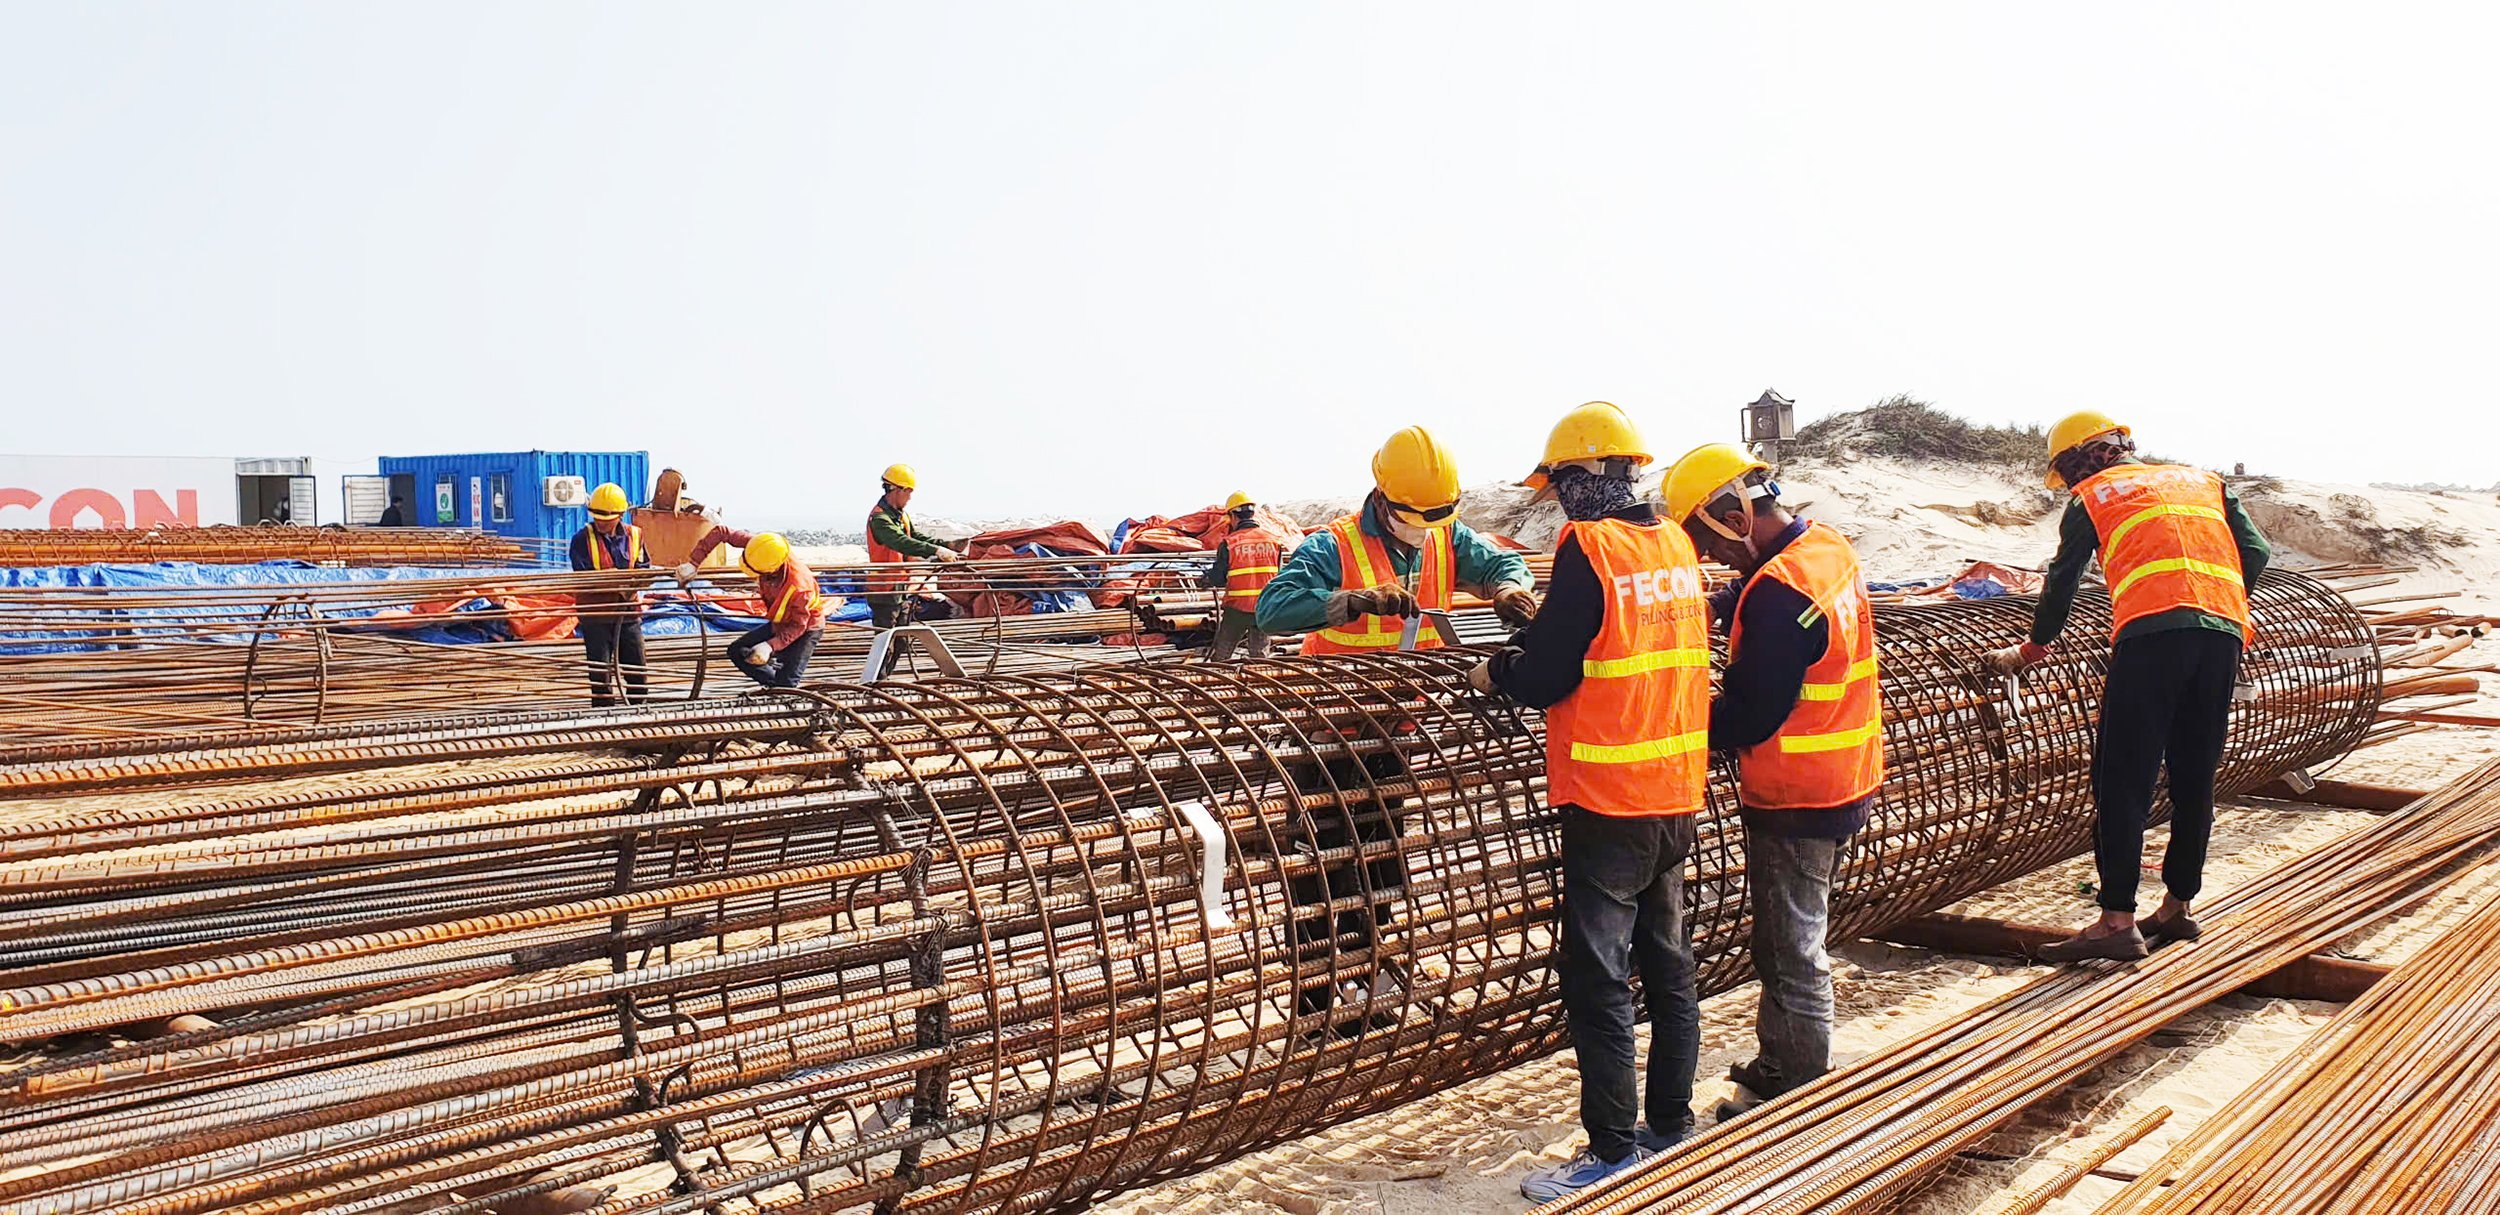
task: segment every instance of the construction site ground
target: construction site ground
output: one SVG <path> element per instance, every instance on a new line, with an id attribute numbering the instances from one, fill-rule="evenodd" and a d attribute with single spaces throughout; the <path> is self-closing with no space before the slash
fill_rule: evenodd
<path id="1" fill-rule="evenodd" d="M 1289 1212 L 1293 1215 L 1487 1215 L 1524 1210 L 1517 1186 L 1527 1170 L 1567 1158 L 1581 1147 L 1573 1056 L 1565 1052 L 1186 1177 L 1118 1196 L 1096 1209 L 1124 1214 Z M 2168 1121 L 2046 1207 L 2044 1215 L 2086 1215 L 2335 1015 L 2337 1004 L 2237 995 L 2215 1002 L 2106 1064 L 2055 1101 L 2040 1104 L 1893 1204 L 1892 1215 L 1995 1215 L 2155 1107 L 2170 1107 Z M 2040 972 L 2016 962 L 1860 941 L 1834 944 L 1835 1065 L 1844 1064 L 2011 990 Z M 2369 814 L 2245 799 L 2220 806 L 2207 871 L 2209 897 L 2372 820 Z M 2327 774 L 2335 779 L 2428 789 L 2500 754 L 2500 730 L 2461 728 L 2419 733 L 2352 754 Z M 2450 883 L 2331 951 L 2337 956 L 2385 964 L 2401 962 L 2500 889 L 2500 860 L 2460 872 Z M 2018 923 L 2072 927 L 2092 915 L 2088 855 L 2007 884 L 1951 908 L 1956 913 Z M 1718 1102 L 1737 1094 L 1726 1069 L 1751 1055 L 1755 985 L 1704 1001 L 1696 1114 L 1706 1127 Z M 2159 894 L 2158 865 L 2167 830 L 2157 829 L 2147 838 L 2145 907 Z M 2455 665 L 2500 661 L 2500 638 L 2451 659 Z M 2500 694 L 2486 690 L 2467 714 L 2500 709 Z"/>

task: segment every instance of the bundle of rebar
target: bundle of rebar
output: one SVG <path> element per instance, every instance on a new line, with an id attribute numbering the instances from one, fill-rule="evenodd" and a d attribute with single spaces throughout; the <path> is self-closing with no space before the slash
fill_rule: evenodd
<path id="1" fill-rule="evenodd" d="M 0 566 L 58 566 L 176 562 L 208 564 L 248 564 L 269 561 L 300 561 L 339 566 L 503 566 L 532 564 L 537 549 L 490 532 L 441 528 L 351 528 L 265 525 L 110 529 L 0 529 Z"/>
<path id="2" fill-rule="evenodd" d="M 0 1040 L 49 1043 L 0 1075 L 1 1200 L 24 1212 L 509 1208 L 529 1196 L 614 1189 L 603 1210 L 1049 1210 L 1204 1165 L 1551 1052 L 1565 1041 L 1549 961 L 1558 878 L 1536 716 L 1465 688 L 1476 649 L 1398 656 L 1099 668 L 1069 674 L 823 688 L 661 707 L 50 745 L 0 770 Z M 2082 643 L 2016 690 L 1975 674 L 1974 656 L 2021 627 L 2019 606 L 1986 603 L 1880 611 L 1891 781 L 1840 871 L 1834 931 L 1870 932 L 2081 850 L 2089 838 L 2084 776 L 2102 652 Z M 2367 626 L 2336 596 L 2300 578 L 2270 575 L 2254 596 L 2263 637 L 2221 782 L 2232 791 L 2337 754 L 2367 728 L 2379 685 Z M 1719 770 L 1700 830 L 1693 907 L 1704 991 L 1745 980 L 1746 898 L 1727 770 Z M 2087 598 L 2076 627 L 2105 623 L 2106 602 Z"/>
<path id="3" fill-rule="evenodd" d="M 2462 861 L 2485 855 L 2500 832 L 2500 763 L 2495 761 L 2402 812 L 2295 859 L 2216 899 L 2200 914 L 2205 936 L 2129 965 L 2097 963 L 2060 970 L 1707 1131 L 1588 1192 L 1540 1208 L 1540 1215 L 1733 1215 L 1840 1215 L 1872 1211 L 2026 1109 L 2185 1014 L 2311 954 L 2382 917 Z M 2426 1210 L 2427 1206 L 2387 1202 L 2391 1189 L 2452 1181 L 2492 1167 L 2486 1155 L 2445 1170 L 2428 1152 L 2372 1159 L 2356 1151 L 2364 1136 L 2330 1137 L 2332 1128 L 2376 1127 L 2378 1137 L 2418 1132 L 2453 1154 L 2492 1129 L 2471 1117 L 2438 1120 L 2435 1127 L 2380 1125 L 2400 1103 L 2410 1110 L 2459 1089 L 2500 1087 L 2500 1069 L 2468 1044 L 2443 1036 L 2435 1045 L 2469 1061 L 2441 1072 L 2390 1071 L 2344 1092 L 2369 1099 L 2325 1121 L 2300 1122 L 2278 1107 L 2244 1104 L 2205 1143 L 2237 1143 L 2246 1150 L 2234 1164 L 2215 1162 L 2200 1180 L 2249 1183 L 2231 1193 L 2331 1195 L 2330 1172 L 2380 1186 L 2348 1193 L 2358 1206 L 2333 1208 L 2223 1202 L 2198 1206 L 2211 1187 L 2152 1197 L 2171 1161 L 2149 1173 L 2134 1193 L 2150 1205 L 2129 1211 Z M 2278 1140 L 2240 1140 L 2237 1133 L 2259 1123 L 2301 1139 L 2316 1154 L 2300 1167 L 2251 1176 Z M 2466 1023 L 2491 1021 L 2488 1001 L 2415 1013 L 2456 1018 L 2423 1034 L 2467 1034 Z M 2489 991 L 2495 973 L 2486 956 L 2474 992 Z M 2383 1045 L 2371 1041 L 2340 1056 L 2344 1066 Z M 2363 1001 L 2382 1008 L 2389 1001 L 2374 988 Z"/>
<path id="4" fill-rule="evenodd" d="M 2215 1215 L 2257 1211 L 2293 1215 L 2398 1211 L 2416 1215 L 2500 1212 L 2500 901 L 2486 902 L 2375 984 L 2246 1091 L 2229 1102 L 2100 1209 L 2104 1215 Z"/>

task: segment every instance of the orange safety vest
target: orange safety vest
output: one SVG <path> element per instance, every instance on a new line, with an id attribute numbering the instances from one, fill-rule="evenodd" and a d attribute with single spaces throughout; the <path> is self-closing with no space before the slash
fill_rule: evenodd
<path id="1" fill-rule="evenodd" d="M 911 560 L 901 552 L 879 542 L 873 525 L 875 515 L 887 506 L 881 497 L 869 516 L 870 525 L 866 531 L 866 548 L 871 562 L 879 564 L 896 564 Z M 871 573 L 862 578 L 866 593 L 880 595 L 901 593 L 907 582 L 908 574 L 898 571 L 891 573 Z M 911 527 L 907 512 L 895 511 L 903 532 L 909 534 Z"/>
<path id="2" fill-rule="evenodd" d="M 2074 488 L 2098 532 L 2100 564 L 2112 599 L 2112 637 L 2136 619 L 2185 606 L 2238 623 L 2244 640 L 2254 637 L 2238 547 L 2225 513 L 2221 478 L 2198 468 L 2122 462 L 2088 478 Z"/>
<path id="3" fill-rule="evenodd" d="M 583 530 L 588 535 L 586 544 L 592 569 L 598 571 L 615 569 L 605 541 L 594 528 L 586 526 Z M 644 562 L 642 531 L 639 527 L 628 524 L 626 528 L 629 567 L 640 567 Z"/>
<path id="4" fill-rule="evenodd" d="M 767 622 L 778 625 L 789 618 L 794 611 L 807 617 L 807 627 L 816 627 L 821 624 L 822 600 L 814 574 L 792 558 L 780 570 L 759 580 L 759 592 L 769 605 Z M 778 580 L 778 589 L 767 584 Z"/>
<path id="5" fill-rule="evenodd" d="M 1707 771 L 1711 664 L 1708 611 L 1695 552 L 1681 527 L 1603 519 L 1566 523 L 1562 536 L 1575 536 L 1607 594 L 1600 631 L 1582 658 L 1582 680 L 1569 695 L 1545 711 L 1548 801 L 1614 816 L 1667 816 L 1692 813 L 1702 808 Z"/>
<path id="6" fill-rule="evenodd" d="M 1385 542 L 1360 528 L 1360 512 L 1337 519 L 1328 526 L 1335 538 L 1340 562 L 1339 589 L 1366 589 L 1398 580 Z M 1318 629 L 1305 635 L 1299 650 L 1302 655 L 1393 652 L 1403 640 L 1405 621 L 1401 618 L 1365 615 L 1340 626 Z M 1419 557 L 1414 597 L 1420 609 L 1445 611 L 1450 607 L 1454 577 L 1449 528 L 1431 528 Z M 1439 648 L 1442 644 L 1436 631 L 1428 628 L 1418 633 L 1417 649 Z"/>
<path id="7" fill-rule="evenodd" d="M 1740 753 L 1740 801 L 1752 809 L 1824 809 L 1847 805 L 1871 794 L 1881 785 L 1884 773 L 1875 627 L 1859 561 L 1849 543 L 1829 526 L 1815 522 L 1758 571 L 1739 597 L 1736 622 L 1731 629 L 1732 653 L 1743 653 L 1742 599 L 1766 578 L 1791 588 L 1810 601 L 1799 625 L 1809 627 L 1818 616 L 1827 623 L 1827 649 L 1807 670 L 1797 703 L 1773 737 Z"/>
<path id="8" fill-rule="evenodd" d="M 1225 539 L 1227 555 L 1226 580 L 1222 597 L 1226 607 L 1242 611 L 1255 611 L 1260 594 L 1280 570 L 1283 545 L 1278 537 L 1254 525 L 1231 533 Z"/>

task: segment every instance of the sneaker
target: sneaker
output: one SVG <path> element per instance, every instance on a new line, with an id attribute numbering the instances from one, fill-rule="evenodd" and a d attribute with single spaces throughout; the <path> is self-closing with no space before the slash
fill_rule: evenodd
<path id="1" fill-rule="evenodd" d="M 2100 936 L 2079 933 L 2066 940 L 2040 946 L 2033 952 L 2040 961 L 2062 963 L 2098 959 L 2125 961 L 2139 960 L 2148 957 L 2149 950 L 2144 936 L 2132 925 L 2125 930 Z"/>
<path id="2" fill-rule="evenodd" d="M 1797 1086 L 1784 1078 L 1776 1062 L 1760 1057 L 1730 1066 L 1728 1078 L 1762 1099 L 1777 1098 Z"/>
<path id="3" fill-rule="evenodd" d="M 2185 912 L 2166 919 L 2155 917 L 2139 921 L 2140 930 L 2149 950 L 2156 950 L 2170 943 L 2195 941 L 2201 938 L 2201 926 Z"/>
<path id="4" fill-rule="evenodd" d="M 1690 1133 L 1689 1125 L 1676 1127 L 1666 1132 L 1655 1131 L 1647 1122 L 1636 1124 L 1634 1137 L 1637 1150 L 1653 1155 L 1662 1153 L 1681 1143 Z"/>
<path id="5" fill-rule="evenodd" d="M 1538 1203 L 1551 1202 L 1582 1190 L 1630 1169 L 1652 1155 L 1636 1144 L 1622 1159 L 1612 1162 L 1601 1160 L 1585 1149 L 1567 1162 L 1531 1171 L 1522 1181 L 1520 1191 L 1525 1198 Z"/>

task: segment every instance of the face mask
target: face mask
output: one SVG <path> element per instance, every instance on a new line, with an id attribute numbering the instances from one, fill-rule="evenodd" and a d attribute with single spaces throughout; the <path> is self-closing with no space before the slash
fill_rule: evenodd
<path id="1" fill-rule="evenodd" d="M 1421 548 L 1427 539 L 1428 528 L 1409 524 L 1392 514 L 1387 517 L 1388 526 L 1392 536 L 1401 543 L 1411 547 Z"/>

